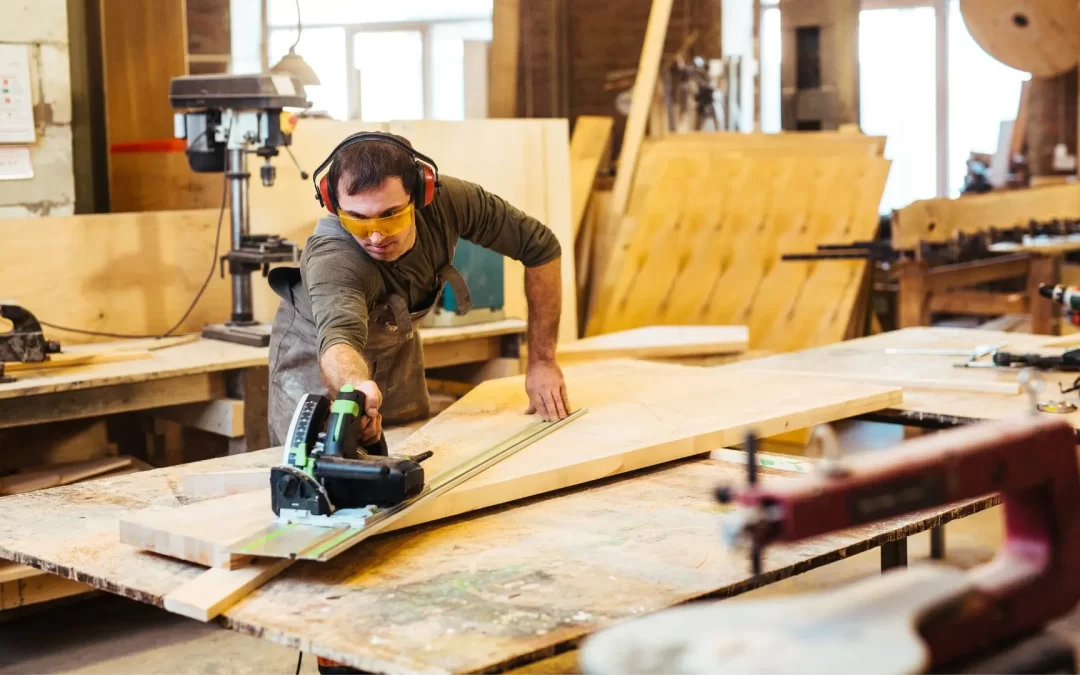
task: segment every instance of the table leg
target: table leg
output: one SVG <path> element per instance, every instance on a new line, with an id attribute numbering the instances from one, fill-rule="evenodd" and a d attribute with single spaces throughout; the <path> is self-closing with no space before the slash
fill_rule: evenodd
<path id="1" fill-rule="evenodd" d="M 944 526 L 935 527 L 930 530 L 930 558 L 936 560 L 943 560 L 945 557 L 945 530 Z"/>
<path id="2" fill-rule="evenodd" d="M 1038 288 L 1041 283 L 1052 285 L 1056 284 L 1060 278 L 1060 256 L 1053 256 L 1033 255 L 1031 261 L 1027 284 L 1028 299 L 1031 327 L 1031 333 L 1041 335 L 1057 335 L 1060 331 L 1060 325 L 1055 304 L 1039 295 Z"/>
<path id="3" fill-rule="evenodd" d="M 881 571 L 885 572 L 892 569 L 900 567 L 907 567 L 908 562 L 907 553 L 907 538 L 902 538 L 894 541 L 887 542 L 881 546 Z"/>
<path id="4" fill-rule="evenodd" d="M 269 382 L 268 377 L 268 367 L 262 366 L 230 371 L 226 372 L 227 393 L 230 398 L 244 400 L 244 437 L 229 440 L 229 454 L 239 454 L 269 448 L 268 403 Z"/>
<path id="5" fill-rule="evenodd" d="M 904 262 L 899 271 L 898 315 L 897 320 L 899 328 L 926 326 L 930 325 L 931 315 L 929 309 L 929 294 L 926 287 L 927 265 L 919 261 Z"/>

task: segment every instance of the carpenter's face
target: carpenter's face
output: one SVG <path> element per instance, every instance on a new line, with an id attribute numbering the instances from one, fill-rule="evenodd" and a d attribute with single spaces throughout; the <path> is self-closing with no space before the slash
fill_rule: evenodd
<path id="1" fill-rule="evenodd" d="M 415 216 L 413 204 L 399 177 L 394 176 L 386 180 L 377 188 L 351 195 L 342 195 L 338 200 L 339 210 L 338 214 L 343 226 L 373 259 L 385 261 L 396 260 L 410 250 L 415 240 Z"/>

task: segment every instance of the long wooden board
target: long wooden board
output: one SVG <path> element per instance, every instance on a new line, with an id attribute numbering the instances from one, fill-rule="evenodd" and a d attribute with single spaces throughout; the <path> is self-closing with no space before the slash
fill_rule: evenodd
<path id="1" fill-rule="evenodd" d="M 918 513 L 804 542 L 767 548 L 762 576 L 752 577 L 745 553 L 724 548 L 716 535 L 716 516 L 726 508 L 711 498 L 716 486 L 745 480 L 744 463 L 694 459 L 503 509 L 462 517 L 441 526 L 392 533 L 326 564 L 298 563 L 233 607 L 220 619 L 224 627 L 376 673 L 501 671 L 572 647 L 581 637 L 616 622 L 704 596 L 728 597 L 841 559 L 991 506 L 995 498 Z M 177 488 L 185 474 L 270 466 L 280 458 L 276 451 L 261 451 L 16 497 L 4 498 L 5 517 L 0 520 L 0 555 L 136 600 L 161 606 L 164 597 L 201 573 L 199 567 L 118 544 L 116 522 L 128 509 L 170 509 L 184 502 Z M 764 482 L 782 481 L 795 474 L 761 468 Z"/>
<path id="2" fill-rule="evenodd" d="M 746 326 L 649 326 L 597 336 L 558 345 L 557 355 L 561 363 L 603 359 L 626 358 L 646 359 L 655 358 L 669 358 L 737 353 L 747 350 L 749 338 Z"/>
<path id="3" fill-rule="evenodd" d="M 750 385 L 743 373 L 637 361 L 617 360 L 566 367 L 567 385 L 573 407 L 589 409 L 589 413 L 408 516 L 389 529 L 412 526 L 703 453 L 741 441 L 744 431 L 751 428 L 764 437 L 897 405 L 902 399 L 899 389 L 847 382 L 818 382 L 813 379 L 775 375 L 756 376 Z M 398 451 L 404 454 L 435 453 L 424 465 L 427 475 L 436 476 L 524 429 L 537 418 L 523 414 L 527 403 L 522 376 L 484 382 L 406 440 Z M 151 511 L 133 514 L 122 521 L 123 542 L 191 562 L 221 564 L 221 548 L 272 521 L 267 490 L 226 497 L 186 508 L 162 513 Z"/>
<path id="4" fill-rule="evenodd" d="M 890 162 L 876 157 L 846 157 L 740 158 L 706 144 L 695 146 L 679 141 L 653 143 L 642 159 L 631 203 L 600 286 L 597 302 L 591 305 L 586 337 L 650 325 L 748 325 L 751 348 L 788 351 L 840 341 L 850 333 L 859 297 L 866 292 L 867 264 L 862 261 L 781 262 L 783 253 L 812 251 L 818 243 L 871 239 L 878 225 L 878 209 Z"/>
<path id="5" fill-rule="evenodd" d="M 572 216 L 571 220 L 574 237 L 578 237 L 585 217 L 585 213 L 593 190 L 597 172 L 604 160 L 610 153 L 612 129 L 615 121 L 610 117 L 582 115 L 576 118 L 570 148 L 570 161 Z"/>
<path id="6" fill-rule="evenodd" d="M 407 138 L 419 149 L 433 158 L 445 174 L 476 183 L 547 225 L 554 233 L 562 248 L 561 275 L 563 292 L 559 334 L 560 341 L 578 338 L 575 284 L 574 237 L 571 210 L 569 131 L 566 119 L 499 119 L 452 121 L 423 120 L 391 123 L 388 130 Z M 507 316 L 527 319 L 527 307 L 524 292 L 524 268 L 520 263 L 506 258 L 504 269 L 504 307 Z"/>

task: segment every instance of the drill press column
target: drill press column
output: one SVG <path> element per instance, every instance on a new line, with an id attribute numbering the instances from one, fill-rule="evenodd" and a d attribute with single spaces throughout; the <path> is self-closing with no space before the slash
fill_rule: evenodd
<path id="1" fill-rule="evenodd" d="M 233 250 L 240 250 L 245 237 L 250 234 L 249 207 L 249 183 L 250 175 L 247 169 L 247 157 L 243 149 L 229 149 L 228 154 L 228 163 L 226 176 L 230 184 L 231 214 L 231 241 Z M 232 311 L 229 325 L 247 326 L 254 324 L 251 275 L 251 271 L 230 260 L 229 270 L 232 280 Z"/>

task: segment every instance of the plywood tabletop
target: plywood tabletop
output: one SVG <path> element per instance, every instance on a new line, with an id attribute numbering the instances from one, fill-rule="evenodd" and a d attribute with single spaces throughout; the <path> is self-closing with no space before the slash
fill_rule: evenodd
<path id="1" fill-rule="evenodd" d="M 904 329 L 798 352 L 782 354 L 717 367 L 750 371 L 776 371 L 833 376 L 840 373 L 856 376 L 862 381 L 874 381 L 875 375 L 888 379 L 900 376 L 937 382 L 944 380 L 973 383 L 1016 383 L 1019 370 L 958 368 L 953 364 L 967 360 L 962 356 L 889 353 L 889 349 L 971 350 L 977 346 L 1004 345 L 1003 350 L 1020 353 L 1037 352 L 1059 355 L 1064 348 L 1080 346 L 1080 337 L 1060 337 L 970 329 L 921 327 Z M 982 393 L 904 386 L 904 401 L 894 408 L 905 413 L 907 419 L 946 417 L 973 419 L 994 419 L 1027 413 L 1031 408 L 1027 394 Z M 1064 399 L 1080 406 L 1080 398 L 1076 392 L 1060 394 L 1059 384 L 1067 388 L 1076 380 L 1077 373 L 1042 373 L 1046 385 L 1040 399 Z M 1063 416 L 1080 430 L 1080 411 Z"/>
<path id="2" fill-rule="evenodd" d="M 227 627 L 369 670 L 387 673 L 473 671 L 524 662 L 572 645 L 579 637 L 617 621 L 706 595 L 725 598 L 992 506 L 993 498 L 949 506 L 766 551 L 763 576 L 752 579 L 745 556 L 724 549 L 716 535 L 716 516 L 725 509 L 710 497 L 716 485 L 745 479 L 742 465 L 714 460 L 694 459 L 525 503 L 383 536 L 328 563 L 298 563 L 234 607 L 221 620 Z M 175 507 L 186 501 L 179 489 L 183 474 L 272 465 L 278 453 L 263 451 L 1 499 L 5 517 L 0 523 L 0 556 L 91 584 L 99 589 L 160 606 L 163 596 L 197 575 L 204 569 L 118 544 L 117 520 L 131 509 Z M 791 479 L 791 474 L 761 469 L 764 482 Z"/>
<path id="3" fill-rule="evenodd" d="M 747 326 L 649 326 L 595 336 L 558 344 L 557 355 L 561 362 L 607 358 L 667 358 L 737 353 L 745 351 L 748 347 L 749 333 Z"/>

